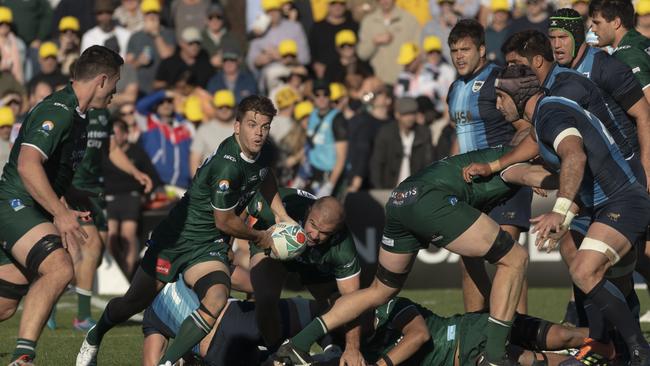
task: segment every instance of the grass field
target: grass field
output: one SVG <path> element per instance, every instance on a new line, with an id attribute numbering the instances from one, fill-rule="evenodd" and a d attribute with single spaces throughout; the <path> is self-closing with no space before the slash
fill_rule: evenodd
<path id="1" fill-rule="evenodd" d="M 38 344 L 36 361 L 38 365 L 73 365 L 78 350 L 83 338 L 83 334 L 72 330 L 72 319 L 76 312 L 76 297 L 72 295 L 64 295 L 59 304 L 57 318 L 59 329 L 53 331 L 46 328 Z M 141 365 L 142 336 L 140 324 L 136 323 L 129 323 L 112 330 L 104 339 L 99 357 L 100 365 L 104 366 L 113 365 Z M 569 293 L 568 289 L 537 288 L 529 290 L 529 310 L 530 314 L 554 321 L 558 321 L 562 318 Z M 446 290 L 404 290 L 401 295 L 408 297 L 431 309 L 438 314 L 447 315 L 462 311 L 461 291 L 456 288 Z M 0 365 L 8 364 L 15 343 L 20 316 L 20 310 L 12 319 L 0 324 Z M 642 315 L 650 308 L 650 297 L 644 289 L 638 291 L 641 302 Z M 642 323 L 647 338 L 650 330 L 650 323 Z M 101 309 L 93 308 L 93 314 L 95 318 L 99 317 Z M 284 295 L 292 297 L 293 293 L 288 293 Z"/>

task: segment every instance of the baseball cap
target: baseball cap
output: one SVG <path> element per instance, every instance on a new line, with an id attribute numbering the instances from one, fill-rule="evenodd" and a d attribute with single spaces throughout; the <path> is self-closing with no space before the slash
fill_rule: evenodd
<path id="1" fill-rule="evenodd" d="M 77 32 L 80 30 L 80 24 L 77 18 L 73 16 L 65 16 L 60 19 L 59 23 L 58 28 L 60 32 L 64 32 L 68 30 L 71 30 Z"/>
<path id="2" fill-rule="evenodd" d="M 235 47 L 226 47 L 228 48 L 224 48 L 222 52 L 222 56 L 223 60 L 238 60 L 241 56 L 239 49 Z"/>
<path id="3" fill-rule="evenodd" d="M 96 0 L 95 5 L 95 13 L 108 12 L 112 13 L 113 11 L 114 13 L 114 6 L 112 0 Z"/>
<path id="4" fill-rule="evenodd" d="M 416 44 L 412 42 L 409 42 L 402 44 L 397 61 L 398 65 L 408 65 L 416 59 L 419 54 L 419 50 Z"/>
<path id="5" fill-rule="evenodd" d="M 415 98 L 409 97 L 402 97 L 396 100 L 395 107 L 396 113 L 404 114 L 408 114 L 417 113 L 418 109 L 418 104 Z"/>
<path id="6" fill-rule="evenodd" d="M 223 9 L 220 4 L 215 3 L 213 5 L 212 3 L 208 9 L 207 14 L 208 15 L 213 15 L 215 14 L 222 15 L 224 14 Z"/>
<path id="7" fill-rule="evenodd" d="M 190 95 L 185 101 L 184 110 L 185 117 L 192 122 L 202 122 L 204 116 L 201 105 L 201 101 L 198 97 L 194 95 Z"/>
<path id="8" fill-rule="evenodd" d="M 181 39 L 185 42 L 187 43 L 200 42 L 201 40 L 201 35 L 199 29 L 194 27 L 189 27 L 185 29 L 184 29 L 181 35 Z"/>
<path id="9" fill-rule="evenodd" d="M 335 101 L 337 101 L 342 98 L 346 96 L 347 96 L 347 90 L 345 86 L 343 84 L 334 82 L 336 83 L 332 83 L 329 85 L 330 93 L 330 100 Z"/>
<path id="10" fill-rule="evenodd" d="M 7 7 L 1 6 L 0 7 L 0 23 L 13 23 L 13 14 L 11 9 Z"/>
<path id="11" fill-rule="evenodd" d="M 160 3 L 158 0 L 143 0 L 140 7 L 141 12 L 145 14 L 148 13 L 159 13 L 161 12 L 161 8 Z"/>
<path id="12" fill-rule="evenodd" d="M 298 51 L 298 47 L 296 42 L 292 39 L 285 39 L 280 42 L 278 46 L 278 51 L 281 57 L 292 55 L 294 56 L 297 55 Z"/>
<path id="13" fill-rule="evenodd" d="M 6 106 L 2 107 L 0 107 L 0 127 L 13 125 L 15 121 L 15 117 L 13 112 L 11 108 Z"/>
<path id="14" fill-rule="evenodd" d="M 223 107 L 229 107 L 234 108 L 235 104 L 235 97 L 232 91 L 228 89 L 223 89 L 215 92 L 213 99 L 214 106 L 218 108 Z"/>
<path id="15" fill-rule="evenodd" d="M 491 3 L 491 8 L 492 12 L 503 11 L 509 12 L 512 9 L 508 0 L 492 0 Z"/>
<path id="16" fill-rule="evenodd" d="M 302 119 L 312 113 L 313 109 L 313 104 L 309 101 L 303 101 L 295 105 L 293 116 L 295 120 L 298 121 Z"/>
<path id="17" fill-rule="evenodd" d="M 54 57 L 56 58 L 58 54 L 58 48 L 56 44 L 52 42 L 46 42 L 42 43 L 39 49 L 39 57 L 42 59 L 49 57 Z"/>
<path id="18" fill-rule="evenodd" d="M 335 44 L 338 48 L 339 47 L 345 44 L 354 45 L 356 45 L 357 41 L 357 37 L 353 31 L 348 29 L 344 29 L 336 33 L 335 38 Z"/>
<path id="19" fill-rule="evenodd" d="M 423 46 L 422 46 L 425 52 L 441 51 L 442 49 L 442 44 L 440 38 L 436 36 L 432 35 L 426 37 L 423 41 Z"/>
<path id="20" fill-rule="evenodd" d="M 299 101 L 299 96 L 293 88 L 286 86 L 281 89 L 276 93 L 275 98 L 275 103 L 279 109 L 283 109 L 289 107 L 295 103 Z"/>
<path id="21" fill-rule="evenodd" d="M 262 8 L 265 12 L 272 10 L 278 10 L 282 7 L 282 2 L 279 0 L 262 0 L 261 4 Z"/>
<path id="22" fill-rule="evenodd" d="M 317 91 L 324 91 L 325 95 L 329 96 L 330 95 L 330 91 L 329 84 L 324 80 L 320 79 L 313 82 L 313 84 L 312 91 L 315 95 Z"/>
<path id="23" fill-rule="evenodd" d="M 636 5 L 636 13 L 641 16 L 650 14 L 650 0 L 639 0 Z"/>

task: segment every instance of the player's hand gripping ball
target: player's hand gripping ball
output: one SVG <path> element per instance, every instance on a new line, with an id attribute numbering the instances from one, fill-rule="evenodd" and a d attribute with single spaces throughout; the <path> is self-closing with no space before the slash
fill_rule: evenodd
<path id="1" fill-rule="evenodd" d="M 303 229 L 297 224 L 280 222 L 272 226 L 272 237 L 274 250 L 271 251 L 271 258 L 282 260 L 289 260 L 301 254 L 306 247 L 306 235 Z"/>

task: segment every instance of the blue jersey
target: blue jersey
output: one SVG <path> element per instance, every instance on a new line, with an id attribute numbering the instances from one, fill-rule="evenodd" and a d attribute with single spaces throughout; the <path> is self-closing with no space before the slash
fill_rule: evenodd
<path id="1" fill-rule="evenodd" d="M 506 121 L 504 117 L 496 108 L 496 95 L 494 85 L 496 77 L 501 68 L 494 64 L 490 63 L 471 76 L 458 78 L 451 86 L 447 98 L 450 116 L 455 125 L 459 145 L 461 153 L 508 144 L 514 136 L 515 130 L 512 124 Z"/>
<path id="2" fill-rule="evenodd" d="M 639 146 L 636 127 L 635 123 L 626 113 L 634 104 L 644 97 L 643 90 L 628 65 L 600 49 L 588 46 L 574 68 L 577 71 L 593 81 L 601 90 L 604 99 L 619 125 L 622 134 L 630 144 L 634 152 L 639 152 Z"/>
<path id="3" fill-rule="evenodd" d="M 543 86 L 549 95 L 568 99 L 575 102 L 584 110 L 588 111 L 600 120 L 619 147 L 624 157 L 628 158 L 634 155 L 633 147 L 623 133 L 622 124 L 615 119 L 614 115 L 608 107 L 599 88 L 593 82 L 582 75 L 577 71 L 554 64 L 551 70 L 544 81 Z"/>
<path id="4" fill-rule="evenodd" d="M 603 123 L 596 116 L 580 107 L 576 102 L 562 97 L 547 96 L 539 99 L 533 118 L 534 124 L 541 155 L 551 169 L 559 172 L 561 164 L 560 158 L 556 151 L 557 146 L 562 140 L 564 136 L 579 134 L 582 139 L 583 146 L 587 159 L 581 186 L 577 195 L 585 207 L 596 207 L 637 184 L 636 179 L 629 165 Z"/>

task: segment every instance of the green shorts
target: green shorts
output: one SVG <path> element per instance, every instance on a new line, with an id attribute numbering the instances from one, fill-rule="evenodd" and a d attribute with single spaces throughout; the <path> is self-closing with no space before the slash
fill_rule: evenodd
<path id="1" fill-rule="evenodd" d="M 225 244 L 208 244 L 200 246 L 186 242 L 179 238 L 179 241 L 172 243 L 167 243 L 151 240 L 148 241 L 148 247 L 142 260 L 141 266 L 146 273 L 165 283 L 174 282 L 177 280 L 179 274 L 196 264 L 211 261 L 219 261 L 229 267 L 230 263 L 228 256 L 228 246 Z"/>
<path id="2" fill-rule="evenodd" d="M 92 220 L 87 221 L 79 220 L 80 225 L 93 225 L 100 231 L 108 231 L 106 212 L 106 202 L 103 194 L 79 189 L 73 187 L 64 195 L 69 206 L 74 209 L 80 211 L 90 211 Z"/>
<path id="3" fill-rule="evenodd" d="M 332 272 L 320 269 L 318 265 L 306 263 L 295 260 L 290 260 L 281 262 L 288 273 L 296 273 L 300 276 L 301 282 L 304 285 L 321 284 L 336 281 L 336 278 Z M 250 258 L 259 253 L 264 253 L 265 251 L 249 241 Z"/>
<path id="4" fill-rule="evenodd" d="M 9 264 L 13 264 L 13 262 L 9 256 L 4 250 L 0 248 L 0 266 L 6 265 Z"/>
<path id="5" fill-rule="evenodd" d="M 458 331 L 457 340 L 458 338 L 458 350 L 459 366 L 475 366 L 478 358 L 485 349 L 485 345 L 487 341 L 487 337 L 484 333 L 484 331 L 487 326 L 489 315 L 489 313 L 469 313 L 464 315 Z"/>
<path id="6" fill-rule="evenodd" d="M 426 190 L 419 186 L 412 186 L 408 187 L 402 187 L 393 191 L 386 206 L 386 222 L 382 239 L 382 248 L 392 253 L 413 253 L 432 245 L 441 248 L 446 246 L 466 231 L 480 216 L 481 212 L 463 201 L 459 201 L 457 197 L 446 192 L 431 190 Z"/>
<path id="7" fill-rule="evenodd" d="M 47 222 L 52 222 L 52 216 L 39 206 L 25 206 L 21 200 L 16 199 L 10 200 L 0 200 L 0 243 L 8 255 L 11 255 L 11 250 L 14 244 L 28 232 L 37 225 Z"/>

